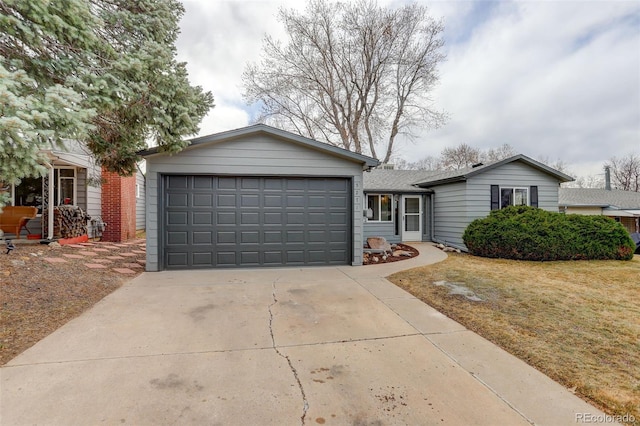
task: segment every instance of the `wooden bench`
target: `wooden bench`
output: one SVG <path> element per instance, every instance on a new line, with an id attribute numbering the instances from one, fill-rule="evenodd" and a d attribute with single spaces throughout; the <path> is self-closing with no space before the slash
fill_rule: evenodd
<path id="1" fill-rule="evenodd" d="M 37 208 L 30 206 L 4 206 L 0 215 L 0 229 L 5 232 L 16 234 L 16 238 L 19 239 L 21 230 L 27 223 L 31 219 L 35 218 L 37 214 Z"/>

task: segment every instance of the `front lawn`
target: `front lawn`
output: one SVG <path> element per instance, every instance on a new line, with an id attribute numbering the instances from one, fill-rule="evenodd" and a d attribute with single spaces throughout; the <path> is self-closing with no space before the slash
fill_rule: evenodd
<path id="1" fill-rule="evenodd" d="M 640 255 L 629 261 L 587 261 L 531 262 L 483 258 L 462 254 L 452 254 L 444 262 L 394 274 L 388 279 L 425 302 L 538 369 L 611 415 L 635 416 L 636 424 L 640 424 Z M 459 295 L 450 295 L 447 286 L 432 284 L 441 281 L 464 285 L 483 301 L 473 301 Z"/>

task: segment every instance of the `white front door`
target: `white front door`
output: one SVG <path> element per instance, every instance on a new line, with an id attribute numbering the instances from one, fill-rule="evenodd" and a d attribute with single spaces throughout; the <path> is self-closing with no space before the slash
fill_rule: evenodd
<path id="1" fill-rule="evenodd" d="M 402 241 L 406 242 L 409 241 L 422 241 L 422 196 L 412 196 L 404 195 L 402 198 Z"/>

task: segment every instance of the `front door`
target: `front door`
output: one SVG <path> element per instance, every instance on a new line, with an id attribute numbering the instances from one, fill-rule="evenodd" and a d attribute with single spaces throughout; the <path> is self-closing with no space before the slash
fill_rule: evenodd
<path id="1" fill-rule="evenodd" d="M 402 241 L 406 242 L 409 241 L 422 241 L 422 196 L 412 196 L 404 195 L 402 198 Z"/>

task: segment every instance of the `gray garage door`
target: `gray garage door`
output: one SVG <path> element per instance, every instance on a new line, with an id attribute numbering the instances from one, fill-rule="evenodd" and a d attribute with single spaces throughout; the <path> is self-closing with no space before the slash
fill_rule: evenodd
<path id="1" fill-rule="evenodd" d="M 287 266 L 349 264 L 351 260 L 351 224 L 350 180 L 342 178 L 288 178 L 266 177 L 192 176 L 166 175 L 163 181 L 163 256 L 165 269 L 182 269 L 247 266 Z"/>

